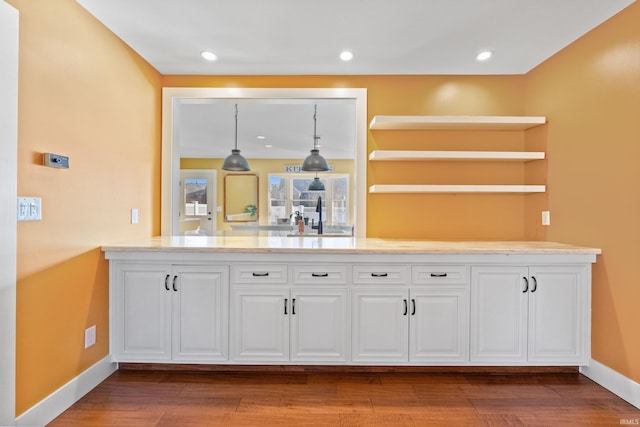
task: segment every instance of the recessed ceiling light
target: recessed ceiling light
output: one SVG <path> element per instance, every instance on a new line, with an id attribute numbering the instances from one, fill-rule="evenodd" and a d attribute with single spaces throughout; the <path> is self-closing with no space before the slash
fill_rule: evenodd
<path id="1" fill-rule="evenodd" d="M 261 140 L 263 140 L 267 138 L 263 135 L 258 135 L 257 134 L 256 139 Z"/>
<path id="2" fill-rule="evenodd" d="M 486 50 L 479 52 L 476 56 L 476 60 L 481 61 L 485 61 L 491 58 L 493 54 L 494 53 L 490 50 Z"/>
<path id="3" fill-rule="evenodd" d="M 265 144 L 264 147 L 267 148 L 271 148 L 274 147 L 270 144 Z"/>
<path id="4" fill-rule="evenodd" d="M 347 62 L 353 59 L 353 53 L 350 51 L 344 50 L 346 51 L 344 51 L 340 53 L 340 59 L 343 61 Z"/>
<path id="5" fill-rule="evenodd" d="M 217 60 L 217 56 L 215 53 L 208 51 L 202 51 L 200 54 L 202 58 L 206 60 L 207 61 L 212 61 L 210 62 Z"/>

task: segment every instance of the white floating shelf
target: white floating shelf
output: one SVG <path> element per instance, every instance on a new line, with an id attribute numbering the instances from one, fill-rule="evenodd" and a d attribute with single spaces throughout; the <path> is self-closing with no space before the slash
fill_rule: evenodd
<path id="1" fill-rule="evenodd" d="M 370 129 L 375 130 L 491 130 L 523 130 L 546 123 L 546 118 L 541 116 L 385 116 L 379 115 L 373 117 L 370 123 Z"/>
<path id="2" fill-rule="evenodd" d="M 457 161 L 477 160 L 492 161 L 528 161 L 545 159 L 545 152 L 513 152 L 491 151 L 408 151 L 386 150 L 376 150 L 369 154 L 369 161 L 438 161 L 442 160 Z"/>
<path id="3" fill-rule="evenodd" d="M 546 191 L 545 185 L 373 185 L 369 187 L 369 193 L 519 193 L 523 194 L 528 193 L 541 193 Z"/>

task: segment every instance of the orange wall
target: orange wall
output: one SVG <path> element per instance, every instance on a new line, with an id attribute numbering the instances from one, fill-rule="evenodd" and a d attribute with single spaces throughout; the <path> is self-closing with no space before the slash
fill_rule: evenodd
<path id="1" fill-rule="evenodd" d="M 523 115 L 523 76 L 163 76 L 163 87 L 275 87 L 368 88 L 368 120 L 377 115 Z M 525 235 L 524 212 L 526 195 L 484 195 L 368 194 L 367 199 L 367 237 L 467 240 L 523 240 Z M 402 183 L 525 184 L 525 165 L 510 163 L 460 163 L 384 162 L 384 164 L 370 164 L 368 170 L 368 185 Z M 525 138 L 522 132 L 488 133 L 482 135 L 472 132 L 458 133 L 454 136 L 443 132 L 376 131 L 368 133 L 368 151 L 379 148 L 394 149 L 448 149 L 489 150 L 520 150 L 524 148 Z"/>
<path id="2" fill-rule="evenodd" d="M 160 75 L 73 0 L 50 0 L 44 1 L 8 0 L 20 12 L 18 195 L 42 197 L 43 221 L 17 223 L 17 321 L 16 414 L 22 413 L 108 354 L 108 265 L 100 249 L 101 245 L 159 234 L 160 132 Z M 70 157 L 70 169 L 62 170 L 42 166 L 42 152 L 52 152 Z M 97 345 L 84 350 L 84 329 L 92 325 L 97 325 Z M 130 210 L 133 206 L 140 210 L 139 225 L 130 225 Z"/>
<path id="3" fill-rule="evenodd" d="M 549 208 L 551 212 L 551 225 L 548 229 L 547 240 L 598 247 L 604 251 L 593 268 L 592 339 L 592 358 L 640 383 L 640 304 L 640 289 L 636 267 L 640 258 L 640 193 L 637 189 L 640 179 L 640 35 L 640 3 L 636 2 L 529 73 L 525 81 L 525 109 L 528 114 L 544 114 L 548 116 L 548 162 Z"/>

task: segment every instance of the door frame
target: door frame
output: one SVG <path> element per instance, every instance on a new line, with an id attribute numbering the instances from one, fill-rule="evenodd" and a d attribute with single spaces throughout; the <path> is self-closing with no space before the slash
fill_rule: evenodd
<path id="1" fill-rule="evenodd" d="M 0 1 L 0 55 L 3 59 L 0 68 L 0 128 L 4 156 L 6 161 L 0 171 L 0 202 L 3 207 L 0 211 L 0 231 L 3 237 L 0 241 L 0 309 L 0 354 L 0 425 L 15 425 L 16 415 L 16 300 L 17 264 L 17 217 L 16 212 L 17 190 L 18 108 L 18 62 L 19 40 L 19 12 L 4 1 Z"/>
<path id="2" fill-rule="evenodd" d="M 172 203 L 172 207 L 173 211 L 172 216 L 171 235 L 180 235 L 179 226 L 180 217 L 179 213 L 181 209 L 182 200 L 181 200 L 184 190 L 182 182 L 183 180 L 183 174 L 194 174 L 206 176 L 210 183 L 208 187 L 207 196 L 208 200 L 211 200 L 212 205 L 209 209 L 211 213 L 211 227 L 212 235 L 217 229 L 217 214 L 218 210 L 217 197 L 217 169 L 179 169 L 179 186 L 180 190 L 175 193 Z"/>

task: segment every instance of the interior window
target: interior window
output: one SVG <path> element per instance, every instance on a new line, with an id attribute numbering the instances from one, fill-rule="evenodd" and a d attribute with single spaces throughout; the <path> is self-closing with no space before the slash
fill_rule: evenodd
<path id="1" fill-rule="evenodd" d="M 293 174 L 269 174 L 269 193 L 268 216 L 269 224 L 291 224 L 292 220 L 291 216 L 297 211 L 302 213 L 303 217 L 308 224 L 317 223 L 320 214 L 316 211 L 320 196 L 322 208 L 322 217 L 325 225 L 345 226 L 349 224 L 349 174 L 334 174 L 319 176 L 320 180 L 325 186 L 325 191 L 309 191 L 308 188 L 316 174 L 291 173 Z"/>

